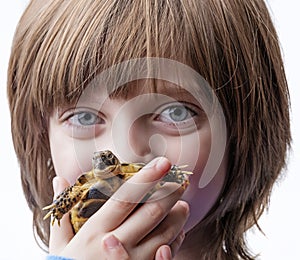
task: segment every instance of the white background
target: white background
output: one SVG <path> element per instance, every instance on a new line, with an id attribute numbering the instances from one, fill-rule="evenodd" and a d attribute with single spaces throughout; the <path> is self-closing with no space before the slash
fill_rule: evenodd
<path id="1" fill-rule="evenodd" d="M 298 82 L 300 55 L 300 32 L 299 25 L 300 5 L 298 0 L 269 0 L 268 2 L 281 42 L 290 89 L 292 109 L 292 124 L 293 146 L 286 175 L 275 187 L 271 200 L 271 205 L 268 213 L 261 218 L 260 223 L 266 235 L 262 235 L 257 231 L 250 232 L 248 236 L 251 247 L 255 252 L 260 253 L 259 259 L 273 260 L 282 259 L 295 260 L 300 258 L 299 248 L 300 244 L 300 217 L 299 203 L 300 195 L 300 177 L 299 173 L 300 167 L 300 93 Z M 6 72 L 13 33 L 19 18 L 29 0 L 12 0 L 1 2 L 0 7 L 0 105 L 1 112 L 0 157 L 1 172 L 0 191 L 0 259 L 43 259 L 46 255 L 35 243 L 32 233 L 31 214 L 25 201 L 21 187 L 18 165 L 15 156 L 10 134 L 10 121 L 6 95 Z"/>

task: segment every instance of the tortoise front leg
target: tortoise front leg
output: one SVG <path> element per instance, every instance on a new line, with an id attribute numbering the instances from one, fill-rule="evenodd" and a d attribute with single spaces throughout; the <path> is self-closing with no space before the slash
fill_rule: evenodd
<path id="1" fill-rule="evenodd" d="M 49 210 L 49 212 L 45 215 L 44 220 L 48 218 L 52 215 L 53 216 L 52 225 L 53 225 L 56 219 L 58 221 L 58 225 L 60 225 L 60 220 L 63 216 L 65 214 L 71 210 L 73 206 L 77 204 L 81 199 L 81 198 L 85 193 L 87 189 L 88 188 L 84 185 L 80 186 L 74 185 L 67 188 L 59 195 L 57 197 L 53 202 L 53 203 L 43 208 L 43 210 Z"/>

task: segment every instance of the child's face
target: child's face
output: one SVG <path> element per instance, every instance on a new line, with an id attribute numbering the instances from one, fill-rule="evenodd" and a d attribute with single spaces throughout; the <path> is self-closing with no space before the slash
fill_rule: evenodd
<path id="1" fill-rule="evenodd" d="M 101 150 L 111 150 L 123 162 L 148 162 L 158 156 L 165 156 L 175 165 L 188 165 L 186 169 L 194 172 L 190 179 L 190 184 L 181 199 L 189 202 L 190 208 L 190 217 L 185 227 L 187 231 L 197 224 L 205 215 L 215 202 L 222 188 L 224 182 L 226 163 L 224 158 L 214 178 L 204 188 L 199 188 L 199 181 L 209 156 L 211 148 L 211 133 L 209 121 L 197 100 L 187 91 L 179 87 L 174 88 L 170 83 L 162 82 L 158 84 L 156 92 L 146 91 L 138 92 L 139 84 L 148 84 L 140 81 L 126 87 L 130 95 L 110 98 L 102 89 L 93 90 L 92 94 L 87 91 L 76 105 L 60 108 L 50 117 L 49 128 L 49 135 L 52 157 L 56 174 L 67 179 L 70 183 L 74 183 L 77 177 L 91 169 L 92 156 L 94 151 Z"/>

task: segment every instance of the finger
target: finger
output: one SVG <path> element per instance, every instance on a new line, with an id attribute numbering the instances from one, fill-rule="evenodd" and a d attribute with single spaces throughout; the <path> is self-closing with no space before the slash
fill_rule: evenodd
<path id="1" fill-rule="evenodd" d="M 172 255 L 170 247 L 166 245 L 164 245 L 160 247 L 157 251 L 155 256 L 155 260 L 170 260 L 172 259 Z"/>
<path id="2" fill-rule="evenodd" d="M 129 256 L 125 249 L 119 240 L 112 234 L 110 234 L 103 238 L 102 243 L 103 253 L 103 257 L 104 259 L 115 260 L 124 260 L 129 259 Z"/>
<path id="3" fill-rule="evenodd" d="M 162 245 L 166 245 L 171 244 L 177 238 L 181 231 L 188 218 L 189 214 L 189 207 L 187 203 L 183 201 L 178 201 L 166 217 L 153 231 L 140 242 L 140 250 L 147 250 L 148 247 L 158 248 Z M 120 239 L 122 242 L 121 238 Z"/>
<path id="4" fill-rule="evenodd" d="M 60 221 L 60 226 L 59 226 L 57 221 L 51 226 L 50 231 L 49 252 L 52 254 L 58 254 L 69 242 L 73 236 L 74 236 L 72 227 L 69 219 L 69 215 L 65 214 Z M 54 198 L 60 194 L 65 188 L 70 186 L 70 185 L 64 178 L 60 177 L 54 177 L 53 182 Z"/>
<path id="5" fill-rule="evenodd" d="M 121 241 L 126 241 L 126 245 L 136 245 L 156 227 L 167 215 L 183 193 L 183 188 L 179 184 L 171 183 L 166 184 L 153 195 L 150 202 L 146 202 L 127 219 L 125 221 L 122 225 L 115 230 L 116 235 L 117 234 Z"/>
<path id="6" fill-rule="evenodd" d="M 139 173 L 135 175 L 123 184 L 103 206 L 89 219 L 90 223 L 93 222 L 95 226 L 100 225 L 103 231 L 106 232 L 113 230 L 121 224 L 128 216 L 142 199 L 168 171 L 171 167 L 171 163 L 165 158 L 161 157 L 162 158 L 156 158 L 142 169 L 141 169 Z"/>
<path id="7" fill-rule="evenodd" d="M 177 237 L 170 245 L 170 249 L 172 253 L 173 257 L 174 257 L 180 248 L 185 238 L 185 234 L 184 230 L 182 230 Z"/>
<path id="8" fill-rule="evenodd" d="M 157 251 L 155 256 L 155 260 L 171 260 L 176 254 L 184 241 L 185 235 L 184 231 L 182 230 L 177 237 L 169 246 L 167 245 L 162 245 Z"/>

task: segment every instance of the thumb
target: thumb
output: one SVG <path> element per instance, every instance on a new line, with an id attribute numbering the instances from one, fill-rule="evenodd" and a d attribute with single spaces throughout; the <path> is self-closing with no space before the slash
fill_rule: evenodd
<path id="1" fill-rule="evenodd" d="M 66 246 L 72 238 L 74 235 L 72 227 L 69 218 L 69 214 L 65 214 L 60 221 L 60 225 L 59 226 L 57 221 L 52 225 L 51 226 L 50 231 L 49 252 L 51 254 L 56 255 L 60 253 Z M 54 198 L 55 198 L 66 188 L 70 186 L 70 185 L 65 178 L 57 176 L 53 178 L 53 184 Z"/>

